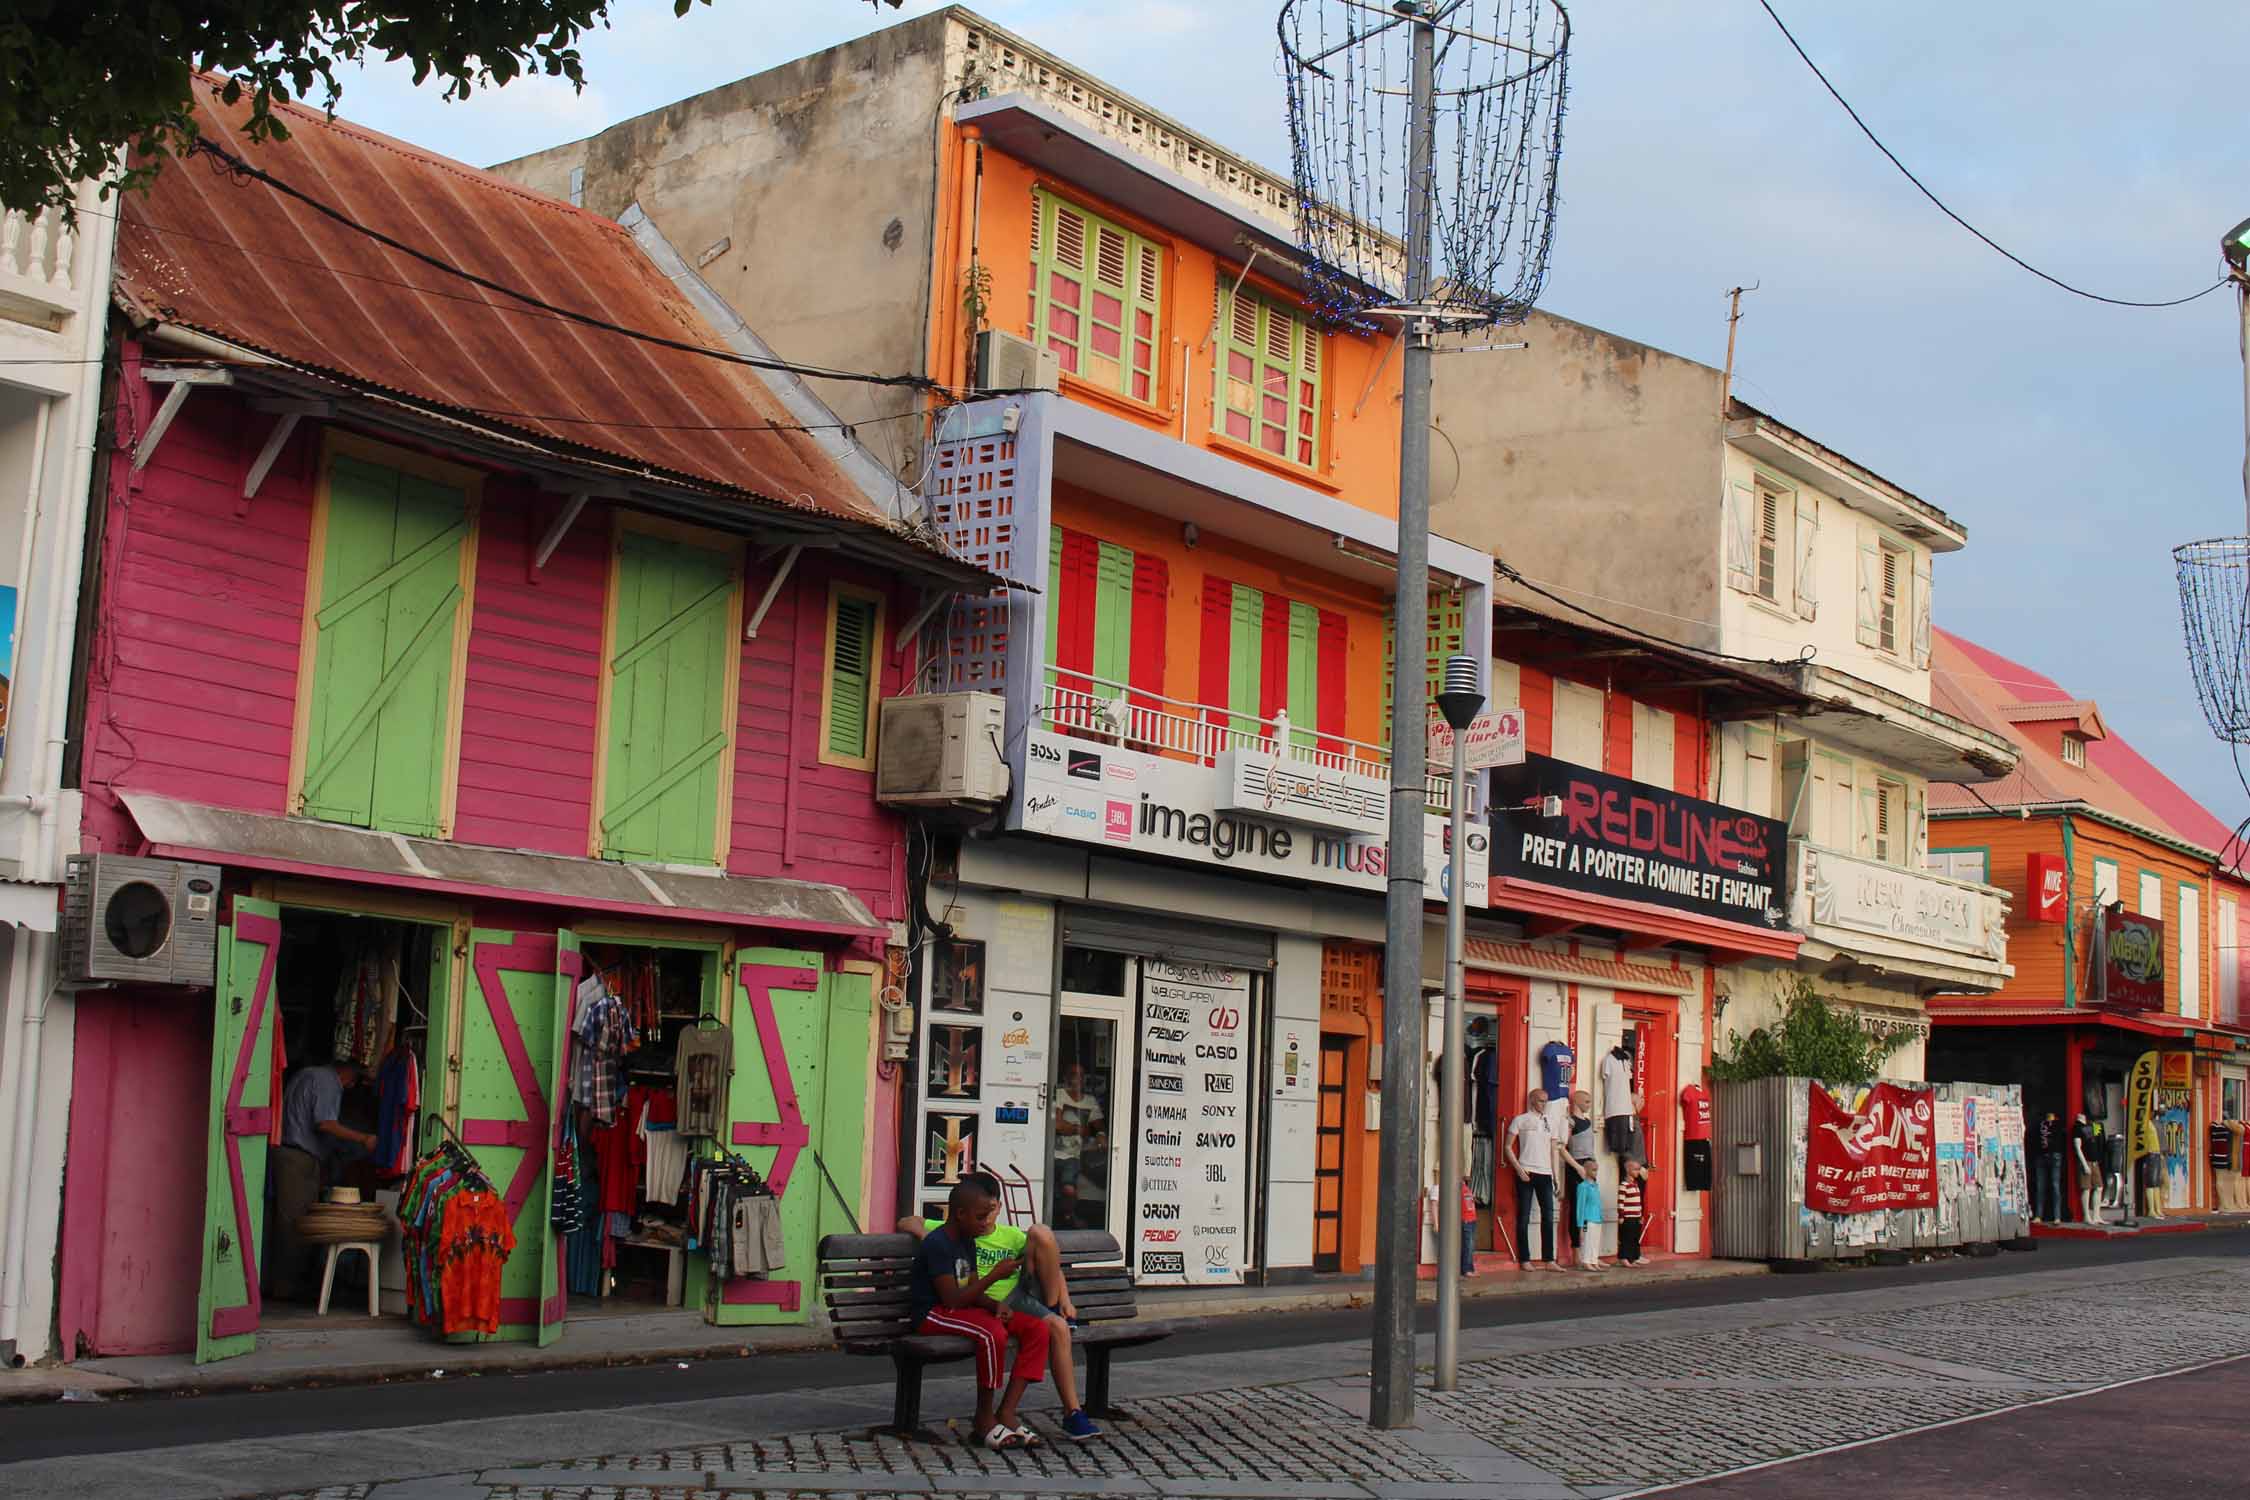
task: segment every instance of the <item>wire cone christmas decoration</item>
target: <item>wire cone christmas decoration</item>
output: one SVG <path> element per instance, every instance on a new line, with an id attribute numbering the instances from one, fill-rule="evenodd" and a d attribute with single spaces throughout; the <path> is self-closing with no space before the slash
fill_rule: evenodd
<path id="1" fill-rule="evenodd" d="M 2237 744 L 2250 743 L 2250 537 L 2226 537 L 2189 543 L 2174 549 L 2187 652 L 2197 694 L 2208 723 L 2220 739 Z"/>
<path id="2" fill-rule="evenodd" d="M 1565 100 L 1569 18 L 1557 0 L 1405 0 L 1401 5 L 1357 0 L 1285 0 L 1279 18 L 1297 200 L 1298 242 L 1308 261 L 1317 308 L 1333 323 L 1356 323 L 1405 301 L 1413 99 L 1411 19 L 1425 16 L 1437 29 L 1431 183 L 1433 190 L 1431 286 L 1418 308 L 1439 325 L 1461 327 L 1520 321 L 1534 305 L 1545 280 L 1554 224 Z"/>

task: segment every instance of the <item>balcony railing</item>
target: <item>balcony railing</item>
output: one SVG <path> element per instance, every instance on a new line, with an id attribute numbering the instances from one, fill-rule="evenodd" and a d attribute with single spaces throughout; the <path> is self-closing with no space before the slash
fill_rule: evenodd
<path id="1" fill-rule="evenodd" d="M 0 316 L 53 328 L 80 306 L 75 281 L 76 235 L 58 209 L 50 207 L 31 213 L 0 209 Z"/>
<path id="2" fill-rule="evenodd" d="M 1291 724 L 1285 712 L 1269 719 L 1237 713 L 1222 707 L 1176 700 L 1096 676 L 1049 667 L 1039 713 L 1040 726 L 1065 734 L 1115 744 L 1146 754 L 1214 766 L 1229 752 L 1245 750 L 1293 761 L 1319 771 L 1387 781 L 1390 773 L 1387 748 Z M 1450 812 L 1450 777 L 1439 773 L 1425 779 L 1425 801 L 1429 812 Z"/>

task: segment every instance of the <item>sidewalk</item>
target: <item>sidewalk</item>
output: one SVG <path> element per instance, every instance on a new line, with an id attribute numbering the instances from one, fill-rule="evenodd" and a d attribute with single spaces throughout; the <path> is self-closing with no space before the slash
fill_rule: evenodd
<path id="1" fill-rule="evenodd" d="M 2235 1211 L 2183 1211 L 2171 1212 L 2161 1218 L 2142 1218 L 2132 1224 L 2110 1221 L 2096 1223 L 2069 1221 L 2057 1223 L 2035 1222 L 2030 1232 L 2036 1238 L 2079 1239 L 2107 1239 L 2140 1235 L 2189 1233 L 2207 1230 L 2250 1228 L 2250 1213 Z"/>
<path id="2" fill-rule="evenodd" d="M 61 1500 L 192 1500 L 257 1494 L 303 1500 L 881 1500 L 946 1494 L 1084 1500 L 1129 1496 L 1254 1500 L 1604 1500 L 1803 1454 L 1985 1416 L 2236 1356 L 2250 1346 L 2250 1261 L 2234 1255 L 2040 1272 L 1973 1282 L 1869 1284 L 1821 1295 L 1463 1331 L 1460 1390 L 1442 1395 L 1421 1384 L 1414 1428 L 1381 1432 L 1367 1427 L 1366 1341 L 1167 1359 L 1157 1350 L 1119 1365 L 1118 1394 L 1138 1420 L 1111 1424 L 1107 1440 L 1077 1446 L 1056 1440 L 1052 1397 L 1041 1391 L 1024 1412 L 1049 1441 L 1037 1450 L 1003 1453 L 869 1435 L 890 1411 L 887 1382 L 798 1391 L 770 1397 L 665 1401 L 0 1463 L 0 1492 Z M 933 1377 L 925 1409 L 933 1418 L 968 1410 L 967 1381 Z"/>
<path id="3" fill-rule="evenodd" d="M 338 1316 L 323 1325 L 267 1330 L 251 1354 L 199 1367 L 185 1354 L 101 1358 L 0 1372 L 0 1402 L 219 1392 L 343 1385 L 459 1376 L 714 1359 L 830 1347 L 825 1328 L 717 1328 L 705 1323 L 698 1312 L 669 1310 L 642 1315 L 574 1318 L 559 1341 L 545 1348 L 519 1342 L 447 1346 L 402 1320 Z M 1140 1296 L 1141 1317 L 1164 1322 L 1369 1306 L 1374 1288 L 1367 1279 L 1324 1278 L 1313 1282 L 1278 1286 L 1143 1291 Z M 1466 1299 L 1765 1274 L 1761 1263 L 1669 1259 L 1638 1270 L 1521 1272 L 1501 1257 L 1484 1255 L 1477 1276 L 1462 1282 Z M 1418 1288 L 1423 1301 L 1435 1298 L 1434 1278 Z"/>

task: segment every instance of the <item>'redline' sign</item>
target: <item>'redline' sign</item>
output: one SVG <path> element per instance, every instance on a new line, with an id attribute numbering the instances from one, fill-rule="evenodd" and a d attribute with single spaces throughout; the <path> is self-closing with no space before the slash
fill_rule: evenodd
<path id="1" fill-rule="evenodd" d="M 1780 927 L 1787 921 L 1782 882 L 1787 848 L 1786 826 L 1774 820 L 1538 755 L 1527 755 L 1523 764 L 1492 771 L 1492 874 L 1591 894 L 1631 900 L 1730 921 Z M 1537 803 L 1547 795 L 1560 799 L 1559 816 L 1541 817 Z"/>

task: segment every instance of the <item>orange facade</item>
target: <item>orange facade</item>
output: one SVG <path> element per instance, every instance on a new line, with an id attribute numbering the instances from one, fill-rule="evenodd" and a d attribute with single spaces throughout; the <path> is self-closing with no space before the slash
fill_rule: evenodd
<path id="1" fill-rule="evenodd" d="M 1158 249 L 1155 354 L 1149 398 L 1145 401 L 1066 371 L 1062 393 L 1149 428 L 1282 476 L 1378 514 L 1396 515 L 1400 371 L 1393 335 L 1332 331 L 1320 337 L 1316 457 L 1309 467 L 1215 430 L 1216 307 L 1245 269 L 1158 225 L 1137 218 L 980 141 L 977 126 L 948 126 L 941 180 L 929 367 L 943 379 L 970 382 L 976 333 L 988 327 L 1036 341 L 1040 331 L 1033 314 L 1038 199 L 1042 191 L 1150 242 Z M 1295 296 L 1253 268 L 1243 284 L 1246 294 L 1301 312 Z M 972 271 L 978 271 L 975 299 L 982 307 L 971 307 Z"/>

